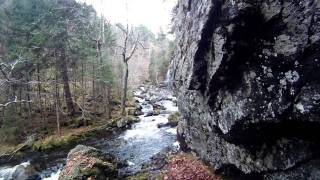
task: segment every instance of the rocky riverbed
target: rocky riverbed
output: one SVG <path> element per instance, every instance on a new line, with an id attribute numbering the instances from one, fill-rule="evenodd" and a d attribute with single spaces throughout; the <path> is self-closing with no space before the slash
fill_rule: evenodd
<path id="1" fill-rule="evenodd" d="M 89 138 L 84 142 L 82 144 L 94 147 L 113 156 L 117 162 L 121 162 L 123 166 L 119 166 L 118 175 L 122 177 L 139 172 L 144 164 L 150 162 L 151 158 L 166 148 L 174 149 L 178 149 L 179 145 L 176 138 L 176 128 L 171 126 L 172 125 L 168 120 L 170 114 L 177 113 L 178 109 L 176 105 L 176 99 L 169 90 L 164 87 L 146 85 L 140 87 L 134 92 L 134 96 L 136 103 L 133 114 L 138 115 L 139 122 L 129 125 L 124 121 L 117 123 L 117 125 L 121 128 L 126 125 L 128 129 L 123 131 L 112 133 L 107 133 L 102 136 L 96 136 Z M 66 161 L 67 156 L 67 152 L 54 152 L 47 154 L 41 154 L 37 157 L 24 158 L 24 161 L 18 164 L 3 164 L 0 168 L 0 180 L 15 179 L 25 179 L 29 178 L 34 179 L 58 179 L 60 173 Z"/>

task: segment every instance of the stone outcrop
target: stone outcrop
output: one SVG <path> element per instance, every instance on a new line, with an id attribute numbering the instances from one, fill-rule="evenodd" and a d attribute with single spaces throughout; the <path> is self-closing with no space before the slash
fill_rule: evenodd
<path id="1" fill-rule="evenodd" d="M 181 0 L 175 9 L 174 29 L 176 34 L 176 46 L 173 61 L 171 65 L 172 85 L 178 97 L 178 104 L 184 120 L 179 123 L 179 140 L 183 139 L 188 147 L 195 152 L 204 160 L 211 164 L 214 170 L 237 169 L 246 174 L 254 173 L 271 174 L 312 166 L 304 164 L 319 157 L 320 145 L 319 134 L 320 128 L 320 1 L 316 0 L 225 0 L 201 0 L 197 1 Z M 314 176 L 317 171 L 313 170 L 308 176 Z"/>
<path id="2" fill-rule="evenodd" d="M 99 150 L 95 148 L 83 145 L 79 145 L 70 151 L 68 155 L 66 164 L 59 176 L 59 180 L 83 179 L 117 179 L 118 172 L 117 169 L 117 163 L 114 158 L 114 157 Z"/>

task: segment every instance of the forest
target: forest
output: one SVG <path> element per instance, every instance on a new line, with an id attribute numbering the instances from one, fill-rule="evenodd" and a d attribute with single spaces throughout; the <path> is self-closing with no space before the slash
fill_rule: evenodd
<path id="1" fill-rule="evenodd" d="M 128 81 L 128 74 L 124 80 L 125 68 L 138 68 L 142 68 L 147 77 L 140 77 L 139 72 L 129 71 L 129 78 L 139 83 L 150 81 L 155 84 L 164 79 L 172 52 L 172 43 L 162 31 L 156 35 L 143 25 L 134 27 L 128 24 L 111 24 L 102 15 L 98 14 L 92 6 L 71 0 L 6 0 L 1 3 L 0 9 L 1 31 L 0 39 L 1 77 L 1 110 L 0 125 L 1 143 L 20 143 L 32 135 L 42 136 L 49 134 L 60 134 L 62 129 L 67 126 L 89 125 L 100 119 L 109 119 L 120 117 L 124 110 L 120 108 L 122 95 L 124 81 Z M 131 65 L 143 60 L 148 62 L 139 67 L 131 67 Z M 126 100 L 132 98 L 132 94 L 126 89 Z M 129 81 L 129 89 L 136 87 Z"/>

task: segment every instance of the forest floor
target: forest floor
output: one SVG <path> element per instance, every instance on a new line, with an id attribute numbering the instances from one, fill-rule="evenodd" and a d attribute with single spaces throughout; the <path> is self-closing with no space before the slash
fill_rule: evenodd
<path id="1" fill-rule="evenodd" d="M 191 179 L 212 180 L 220 180 L 221 178 L 222 177 L 213 174 L 208 166 L 204 165 L 204 163 L 199 160 L 192 155 L 190 154 L 180 153 L 182 154 L 175 155 L 171 157 L 167 165 L 165 165 L 164 170 L 162 174 L 162 178 L 165 180 L 180 180 Z"/>
<path id="2" fill-rule="evenodd" d="M 43 122 L 39 115 L 36 115 L 28 127 L 25 128 L 29 130 L 25 134 L 24 140 L 17 143 L 12 141 L 6 142 L 0 142 L 0 159 L 4 157 L 16 155 L 21 151 L 28 149 L 32 151 L 48 151 L 53 150 L 57 148 L 63 148 L 76 143 L 83 141 L 87 137 L 97 135 L 99 130 L 103 129 L 107 129 L 120 130 L 117 126 L 117 121 L 121 119 L 120 112 L 120 108 L 117 104 L 112 110 L 112 116 L 110 120 L 103 114 L 99 116 L 92 116 L 89 124 L 85 125 L 82 121 L 79 122 L 81 115 L 79 114 L 73 117 L 66 116 L 61 118 L 60 134 L 57 132 L 56 117 L 52 115 L 46 117 L 46 121 L 45 129 L 43 129 Z M 28 142 L 28 137 L 31 137 L 33 133 L 37 136 L 35 138 L 32 142 Z M 134 103 L 133 99 L 128 101 L 128 106 L 132 107 Z"/>

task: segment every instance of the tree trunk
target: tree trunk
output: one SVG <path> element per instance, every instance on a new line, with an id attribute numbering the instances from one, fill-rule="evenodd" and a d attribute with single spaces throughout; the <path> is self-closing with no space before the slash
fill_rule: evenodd
<path id="1" fill-rule="evenodd" d="M 110 102 L 111 90 L 110 85 L 106 85 L 108 86 L 105 86 L 105 90 L 106 96 L 105 94 L 106 99 L 105 97 L 106 103 L 106 113 L 107 119 L 111 119 L 111 111 Z"/>
<path id="2" fill-rule="evenodd" d="M 84 81 L 84 60 L 82 60 L 81 63 L 81 84 L 82 88 L 83 88 L 81 92 L 82 94 L 82 118 L 85 118 L 85 94 L 86 87 Z M 84 120 L 84 126 L 87 126 L 87 122 L 88 121 Z"/>
<path id="3" fill-rule="evenodd" d="M 22 99 L 22 82 L 20 82 L 19 87 L 19 101 L 23 100 Z M 22 107 L 23 103 L 20 103 L 19 106 L 19 114 L 22 115 Z"/>
<path id="4" fill-rule="evenodd" d="M 128 64 L 125 60 L 124 62 L 124 66 L 125 64 L 124 70 L 123 85 L 122 90 L 121 105 L 121 113 L 122 117 L 126 116 L 125 108 L 126 106 L 127 90 L 128 73 Z"/>
<path id="5" fill-rule="evenodd" d="M 40 75 L 40 66 L 41 65 L 37 64 L 37 79 L 38 83 L 37 81 L 38 93 L 38 98 L 39 102 L 38 100 L 39 106 L 39 110 L 43 123 L 44 128 L 45 126 L 45 118 L 43 112 L 42 104 L 41 99 L 42 98 L 41 95 L 41 90 Z"/>
<path id="6" fill-rule="evenodd" d="M 59 96 L 58 91 L 59 87 L 58 86 L 58 76 L 56 73 L 55 88 L 55 101 L 56 107 L 55 105 L 56 112 L 56 116 L 57 130 L 59 136 L 60 134 L 60 121 L 59 106 Z"/>
<path id="7" fill-rule="evenodd" d="M 27 87 L 26 85 L 27 90 L 26 94 L 28 103 L 28 123 L 31 124 L 32 128 L 33 127 L 33 123 L 31 121 L 31 116 L 32 108 L 31 103 L 30 99 L 31 101 L 30 94 L 31 90 L 29 82 L 30 82 L 29 78 L 29 74 L 27 71 L 25 78 L 26 76 Z"/>
<path id="8" fill-rule="evenodd" d="M 93 109 L 93 113 L 97 112 L 96 111 L 96 103 L 95 98 L 96 100 L 95 85 L 95 77 L 96 79 L 95 70 L 95 64 L 96 63 L 92 62 L 92 72 L 93 70 L 92 79 L 92 95 Z"/>
<path id="9" fill-rule="evenodd" d="M 59 57 L 58 59 L 59 63 L 59 67 L 61 75 L 63 81 L 64 93 L 67 107 L 68 111 L 68 114 L 71 116 L 73 116 L 75 112 L 74 105 L 72 98 L 71 92 L 70 90 L 69 81 L 67 65 L 66 58 L 65 50 L 64 48 L 60 48 L 59 51 Z"/>

